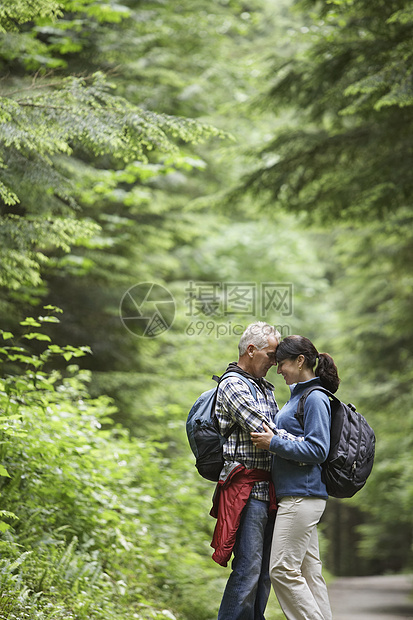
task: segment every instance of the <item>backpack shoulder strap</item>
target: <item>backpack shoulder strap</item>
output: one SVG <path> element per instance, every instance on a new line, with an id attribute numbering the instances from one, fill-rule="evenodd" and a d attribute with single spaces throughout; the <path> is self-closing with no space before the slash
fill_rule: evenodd
<path id="1" fill-rule="evenodd" d="M 249 388 L 254 398 L 254 400 L 257 400 L 257 393 L 256 388 L 251 381 L 239 373 L 235 371 L 229 371 L 222 376 L 220 380 L 223 380 L 224 378 L 231 377 L 235 377 L 243 381 Z"/>
<path id="2" fill-rule="evenodd" d="M 333 402 L 338 401 L 337 397 L 324 387 L 317 385 L 308 388 L 304 392 L 300 398 L 298 403 L 297 410 L 294 416 L 298 421 L 304 430 L 304 408 L 306 399 L 309 394 L 315 390 L 323 391 L 329 398 Z"/>
<path id="3" fill-rule="evenodd" d="M 219 384 L 222 379 L 232 376 L 241 379 L 249 388 L 255 400 L 257 400 L 257 394 L 256 389 L 252 382 L 245 377 L 235 371 L 229 371 L 220 377 L 213 375 L 213 379 Z M 234 424 L 224 435 L 227 439 L 232 433 L 236 429 L 238 433 L 238 426 L 235 422 Z M 213 405 L 212 412 L 213 417 L 216 417 L 215 411 L 215 407 L 217 395 L 217 388 L 215 394 Z M 238 436 L 235 450 L 236 451 L 238 443 Z"/>

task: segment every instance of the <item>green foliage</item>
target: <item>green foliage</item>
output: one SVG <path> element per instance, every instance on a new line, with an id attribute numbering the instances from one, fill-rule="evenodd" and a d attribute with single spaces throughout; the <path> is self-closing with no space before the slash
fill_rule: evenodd
<path id="1" fill-rule="evenodd" d="M 46 163 L 51 161 L 46 156 L 58 153 L 70 154 L 74 148 L 82 148 L 87 152 L 96 155 L 110 153 L 114 159 L 119 159 L 123 161 L 138 160 L 147 160 L 146 152 L 155 148 L 165 151 L 177 150 L 168 137 L 168 133 L 179 139 L 186 141 L 218 132 L 189 120 L 177 119 L 163 115 L 159 115 L 134 107 L 121 98 L 112 95 L 110 85 L 105 82 L 102 75 L 96 74 L 88 80 L 71 77 L 61 81 L 46 83 L 29 89 L 28 93 L 18 93 L 3 98 L 2 103 L 3 124 L 2 129 L 3 137 L 2 142 L 5 148 L 13 148 L 27 155 L 33 151 L 46 158 Z M 41 127 L 47 125 L 48 132 L 42 132 Z"/>
<path id="2" fill-rule="evenodd" d="M 64 185 L 67 192 L 58 191 L 57 182 L 63 178 L 53 167 L 52 156 L 58 153 L 71 154 L 75 148 L 84 150 L 90 156 L 101 156 L 108 153 L 116 161 L 148 161 L 147 152 L 155 148 L 163 152 L 178 152 L 171 138 L 187 141 L 195 141 L 221 133 L 209 126 L 190 120 L 152 113 L 131 105 L 123 99 L 112 94 L 111 87 L 99 73 L 87 80 L 73 77 L 30 87 L 28 94 L 16 93 L 2 98 L 2 160 L 10 162 L 2 170 L 5 203 L 10 205 L 21 201 L 19 183 L 7 180 L 16 174 L 16 168 L 22 165 L 22 160 L 27 160 L 27 180 L 36 181 L 36 170 L 40 165 L 49 169 L 49 183 L 44 187 L 51 196 L 50 200 L 58 198 L 63 202 L 62 209 L 70 198 L 67 181 Z M 43 127 L 48 126 L 48 131 L 44 132 Z M 45 178 L 40 176 L 40 181 L 44 182 Z"/>
<path id="3" fill-rule="evenodd" d="M 0 65 L 4 76 L 0 110 L 0 280 L 3 323 L 0 338 L 1 376 L 0 511 L 0 615 L 6 618 L 147 619 L 213 620 L 227 574 L 211 563 L 209 544 L 213 522 L 208 515 L 212 487 L 197 477 L 186 441 L 184 423 L 189 404 L 237 354 L 234 327 L 262 317 L 291 332 L 305 333 L 336 358 L 342 378 L 342 397 L 355 402 L 378 432 L 377 460 L 370 481 L 362 493 L 339 510 L 349 535 L 328 529 L 339 512 L 327 515 L 326 536 L 346 558 L 340 563 L 327 543 L 329 567 L 340 572 L 397 570 L 411 566 L 411 365 L 411 146 L 411 9 L 406 2 L 301 2 L 307 13 L 287 14 L 288 3 L 186 0 L 178 5 L 154 0 L 118 3 L 84 0 L 27 3 L 15 0 L 0 9 Z M 206 308 L 188 312 L 188 283 L 291 283 L 294 309 L 285 318 L 275 306 L 267 315 L 211 315 Z M 125 331 L 119 318 L 119 303 L 126 290 L 138 282 L 158 282 L 171 291 L 177 307 L 171 330 L 156 339 L 138 339 Z M 238 178 L 256 193 L 224 196 Z M 28 306 L 41 301 L 52 306 L 23 321 Z M 302 222 L 335 223 L 334 232 L 315 227 L 303 232 Z M 271 371 L 280 405 L 289 396 Z M 55 304 L 66 309 L 62 324 L 55 318 Z M 273 601 L 267 618 L 280 616 Z"/>
<path id="4" fill-rule="evenodd" d="M 331 285 L 328 300 L 337 313 L 337 331 L 332 333 L 331 347 L 337 350 L 344 399 L 355 402 L 377 431 L 377 457 L 373 473 L 365 489 L 343 508 L 342 517 L 356 533 L 352 546 L 353 558 L 348 552 L 350 542 L 343 532 L 337 545 L 337 528 L 330 530 L 331 547 L 336 546 L 333 568 L 344 573 L 410 569 L 412 564 L 411 484 L 408 480 L 411 470 L 411 417 L 410 413 L 412 367 L 411 358 L 412 333 L 411 222 L 413 191 L 411 180 L 412 153 L 409 138 L 412 126 L 413 93 L 411 80 L 412 38 L 412 15 L 410 3 L 403 0 L 388 3 L 360 1 L 296 2 L 305 23 L 290 30 L 297 46 L 288 54 L 277 50 L 267 96 L 267 104 L 285 116 L 258 154 L 260 160 L 240 185 L 244 194 L 246 189 L 277 218 L 279 209 L 302 214 L 307 222 L 330 230 L 331 240 L 319 253 Z M 387 507 L 397 504 L 400 508 L 395 522 L 380 500 L 385 497 Z M 332 506 L 329 518 L 331 524 L 336 516 Z"/>
<path id="5" fill-rule="evenodd" d="M 14 290 L 19 290 L 23 285 L 39 286 L 41 282 L 41 271 L 45 264 L 49 262 L 48 254 L 52 248 L 60 248 L 67 253 L 74 245 L 82 245 L 96 236 L 100 229 L 98 225 L 90 220 L 79 221 L 73 218 L 55 217 L 51 219 L 39 216 L 21 217 L 13 214 L 9 214 L 0 219 L 0 237 L 2 241 L 0 249 L 1 264 L 0 277 L 0 286 Z"/>
<path id="6" fill-rule="evenodd" d="M 2 511 L 0 579 L 2 595 L 0 611 L 6 619 L 25 618 L 121 619 L 180 618 L 191 617 L 191 589 L 185 591 L 189 581 L 195 589 L 211 569 L 209 555 L 203 539 L 210 528 L 206 520 L 205 492 L 195 471 L 179 456 L 168 457 L 165 444 L 131 439 L 126 430 L 111 423 L 114 407 L 108 397 L 91 398 L 88 393 L 89 374 L 72 365 L 62 374 L 50 368 L 53 357 L 78 358 L 88 353 L 88 347 L 58 346 L 51 342 L 44 329 L 57 321 L 55 308 L 48 307 L 44 316 L 30 317 L 22 321 L 23 332 L 18 338 L 3 330 L 0 353 L 3 370 L 0 384 L 1 480 Z M 198 618 L 211 619 L 210 600 L 200 600 Z M 30 354 L 22 343 L 36 339 L 42 347 L 38 355 Z M 163 605 L 172 606 L 174 612 L 163 609 Z"/>
<path id="7" fill-rule="evenodd" d="M 305 211 L 310 220 L 331 222 L 338 218 L 351 223 L 356 216 L 360 222 L 387 215 L 399 207 L 410 203 L 413 194 L 410 180 L 411 155 L 407 137 L 412 121 L 412 90 L 409 76 L 411 63 L 411 24 L 407 2 L 385 4 L 357 3 L 326 3 L 322 2 L 302 35 L 304 50 L 287 60 L 281 57 L 275 68 L 273 84 L 268 97 L 279 106 L 293 106 L 297 111 L 293 120 L 262 151 L 263 163 L 246 183 L 256 189 L 265 189 L 272 200 L 297 211 Z"/>
<path id="8" fill-rule="evenodd" d="M 95 27 L 98 35 L 110 32 L 109 26 L 128 18 L 130 11 L 126 6 L 72 1 L 60 3 L 62 11 L 57 12 L 55 4 L 40 5 L 35 15 L 28 12 L 34 8 L 24 3 L 14 3 L 4 11 L 14 23 L 2 35 L 0 61 L 14 77 L 8 79 L 0 100 L 0 188 L 2 251 L 0 283 L 6 288 L 29 291 L 44 285 L 44 273 L 52 267 L 51 254 L 66 252 L 74 245 L 90 245 L 98 232 L 97 223 L 79 212 L 82 194 L 80 166 L 68 165 L 67 159 L 91 162 L 101 168 L 135 165 L 167 156 L 170 162 L 183 160 L 182 145 L 189 142 L 199 143 L 212 137 L 223 137 L 224 133 L 209 124 L 180 116 L 153 112 L 120 95 L 113 81 L 106 78 L 100 68 L 91 63 L 89 74 L 71 75 L 70 71 L 47 75 L 41 68 L 66 66 L 65 55 L 80 53 L 90 40 L 90 29 Z M 70 46 L 71 35 L 80 31 L 83 37 L 81 45 Z M 34 19 L 34 27 L 16 27 L 29 19 Z M 40 69 L 35 76 L 24 74 L 32 69 Z M 129 203 L 134 203 L 136 195 L 129 197 Z"/>
<path id="9" fill-rule="evenodd" d="M 350 503 L 357 506 L 362 515 L 357 529 L 359 533 L 358 556 L 364 572 L 396 571 L 411 567 L 411 534 L 413 527 L 410 501 L 412 488 L 408 478 L 411 474 L 411 431 L 413 420 L 410 412 L 412 367 L 411 350 L 413 336 L 409 309 L 412 303 L 411 288 L 412 279 L 409 267 L 411 250 L 411 212 L 406 209 L 393 214 L 384 225 L 373 221 L 368 230 L 361 227 L 336 233 L 336 244 L 339 268 L 336 274 L 338 296 L 336 302 L 340 310 L 339 322 L 346 321 L 347 333 L 343 332 L 337 340 L 337 346 L 342 351 L 343 379 L 340 391 L 345 389 L 348 400 L 355 402 L 375 429 L 377 437 L 376 460 L 371 477 L 365 489 Z M 388 506 L 379 508 L 376 498 L 385 496 L 392 502 L 398 501 L 397 528 L 390 526 L 391 515 Z M 349 558 L 347 570 L 354 560 Z"/>
<path id="10" fill-rule="evenodd" d="M 28 164 L 20 159 L 13 171 L 22 207 L 14 207 L 20 219 L 18 238 L 22 249 L 10 248 L 10 238 L 5 228 L 4 265 L 9 267 L 3 279 L 4 286 L 15 290 L 7 299 L 5 313 L 12 318 L 17 300 L 34 303 L 40 295 L 48 295 L 46 299 L 68 310 L 64 324 L 55 327 L 54 334 L 58 342 L 89 342 L 95 355 L 81 363 L 94 371 L 92 388 L 95 394 L 108 392 L 116 397 L 121 409 L 118 415 L 123 421 L 145 415 L 150 396 L 141 395 L 142 390 L 157 391 L 156 404 L 166 405 L 157 388 L 159 379 L 146 380 L 145 370 L 148 347 L 132 338 L 126 338 L 119 320 L 119 301 L 127 289 L 137 282 L 156 281 L 167 286 L 181 276 L 181 247 L 190 247 L 205 235 L 204 221 L 211 206 L 192 206 L 193 200 L 228 183 L 234 156 L 217 151 L 216 142 L 193 144 L 200 139 L 223 134 L 207 128 L 212 124 L 234 133 L 244 145 L 253 119 L 244 111 L 243 125 L 230 119 L 235 108 L 241 114 L 241 103 L 255 92 L 260 70 L 253 35 L 264 33 L 267 29 L 260 1 L 246 6 L 237 2 L 211 4 L 189 0 L 176 10 L 164 3 L 144 2 L 123 13 L 125 18 L 115 23 L 91 15 L 87 5 L 73 15 L 70 10 L 52 23 L 42 18 L 28 34 L 34 42 L 43 44 L 44 65 L 63 60 L 66 66 L 58 75 L 79 71 L 88 77 L 62 78 L 40 72 L 33 82 L 22 81 L 29 90 L 17 91 L 14 79 L 7 83 L 15 100 L 40 98 L 45 109 L 25 107 L 23 113 L 43 115 L 38 128 L 49 122 L 47 105 L 56 96 L 66 110 L 50 111 L 52 127 L 67 149 L 52 156 L 53 170 L 40 162 L 35 171 L 40 183 L 33 183 L 34 173 L 25 181 L 19 171 Z M 123 141 L 122 125 L 119 129 L 107 110 L 118 94 L 127 105 L 139 110 L 143 118 L 153 118 L 152 108 L 158 111 L 151 127 L 164 132 L 167 150 L 142 148 L 142 154 L 132 152 L 131 144 Z M 28 215 L 20 216 L 23 208 L 31 211 L 40 225 L 47 218 L 44 231 L 58 218 L 79 224 L 79 231 L 73 231 L 70 251 L 45 234 L 45 248 L 27 224 Z M 110 78 L 101 84 L 99 94 L 93 95 L 92 75 L 103 70 L 110 71 Z M 100 142 L 89 144 L 88 129 L 93 127 L 93 139 L 104 139 L 109 134 L 106 153 L 99 154 Z M 4 52 L 4 59 L 16 73 L 23 70 L 19 59 Z M 68 121 L 65 99 L 70 83 L 82 91 L 70 100 Z M 119 134 L 124 150 L 116 160 L 111 149 Z M 68 35 L 78 50 L 62 50 Z M 188 120 L 187 115 L 203 118 L 208 113 L 208 123 Z M 225 217 L 215 216 L 218 227 L 226 226 Z M 96 11 L 103 11 L 103 3 L 95 3 Z M 23 124 L 32 126 L 30 115 Z M 141 403 L 136 406 L 136 389 Z M 83 122 L 86 136 L 80 134 Z M 13 329 L 11 318 L 6 326 Z"/>
<path id="11" fill-rule="evenodd" d="M 110 87 L 100 74 L 89 80 L 70 78 L 30 88 L 28 94 L 19 93 L 2 99 L 4 113 L 2 126 L 1 159 L 8 162 L 0 172 L 0 192 L 5 205 L 21 204 L 21 212 L 9 214 L 5 208 L 1 230 L 2 239 L 2 269 L 0 281 L 3 286 L 17 289 L 23 284 L 40 285 L 41 274 L 49 260 L 50 251 L 59 247 L 67 253 L 73 245 L 80 245 L 98 232 L 98 225 L 86 217 L 75 219 L 78 192 L 72 178 L 67 175 L 61 162 L 55 160 L 56 154 L 71 154 L 74 149 L 83 151 L 90 156 L 110 155 L 113 161 L 148 161 L 148 152 L 154 149 L 171 154 L 180 152 L 173 141 L 196 141 L 222 133 L 209 126 L 185 119 L 156 114 L 137 108 L 120 98 L 110 94 Z"/>
<path id="12" fill-rule="evenodd" d="M 29 0 L 19 0 L 12 3 L 7 3 L 0 7 L 0 32 L 4 32 L 18 29 L 18 25 L 39 17 L 54 17 L 61 14 L 60 9 L 62 2 L 53 0 L 39 0 L 35 5 Z"/>

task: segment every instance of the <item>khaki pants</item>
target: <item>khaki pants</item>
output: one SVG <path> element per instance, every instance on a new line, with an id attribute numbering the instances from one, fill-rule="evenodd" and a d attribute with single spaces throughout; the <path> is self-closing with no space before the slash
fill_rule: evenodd
<path id="1" fill-rule="evenodd" d="M 271 580 L 276 596 L 285 615 L 288 620 L 332 620 L 332 616 L 326 584 L 322 576 L 318 542 L 317 525 L 325 509 L 326 501 L 322 499 L 308 497 L 283 497 L 279 502 L 273 537 L 270 561 L 270 572 Z"/>

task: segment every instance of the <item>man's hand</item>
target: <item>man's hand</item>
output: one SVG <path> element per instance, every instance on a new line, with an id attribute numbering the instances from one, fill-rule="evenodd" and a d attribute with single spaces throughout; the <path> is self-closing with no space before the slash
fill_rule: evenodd
<path id="1" fill-rule="evenodd" d="M 251 432 L 251 438 L 253 443 L 257 448 L 265 450 L 269 450 L 271 440 L 274 434 L 268 426 L 263 422 L 264 433 Z"/>

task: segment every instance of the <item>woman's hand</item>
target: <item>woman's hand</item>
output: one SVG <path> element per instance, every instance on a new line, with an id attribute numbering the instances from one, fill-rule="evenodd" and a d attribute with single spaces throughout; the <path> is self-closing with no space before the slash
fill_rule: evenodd
<path id="1" fill-rule="evenodd" d="M 263 422 L 264 433 L 250 432 L 252 441 L 255 447 L 265 450 L 269 450 L 271 440 L 274 434 L 268 426 Z"/>

